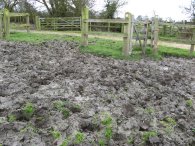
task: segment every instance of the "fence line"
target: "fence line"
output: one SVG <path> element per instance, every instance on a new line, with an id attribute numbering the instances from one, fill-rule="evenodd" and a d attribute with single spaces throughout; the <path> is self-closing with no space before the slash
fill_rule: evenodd
<path id="1" fill-rule="evenodd" d="M 86 6 L 82 11 L 82 40 L 81 44 L 84 46 L 87 46 L 88 44 L 88 35 L 89 29 L 88 31 L 89 25 L 89 23 L 115 23 L 124 24 L 124 28 L 123 43 L 123 50 L 122 54 L 125 56 L 128 56 L 132 51 L 132 43 L 133 29 L 132 31 L 133 25 L 133 18 L 132 14 L 128 13 L 125 14 L 125 19 L 89 19 L 89 10 Z"/>
<path id="2" fill-rule="evenodd" d="M 73 30 L 81 30 L 81 18 L 79 17 L 64 17 L 48 18 L 40 18 L 37 16 L 35 20 L 36 20 L 35 25 L 36 25 L 36 29 L 39 30 L 64 30 L 68 29 Z"/>
<path id="3" fill-rule="evenodd" d="M 5 39 L 9 37 L 10 33 L 10 18 L 13 17 L 26 17 L 26 25 L 25 25 L 28 33 L 30 30 L 29 14 L 27 13 L 11 13 L 6 9 L 4 9 L 4 10 L 0 12 L 0 36 L 1 40 L 2 38 L 6 38 Z"/>

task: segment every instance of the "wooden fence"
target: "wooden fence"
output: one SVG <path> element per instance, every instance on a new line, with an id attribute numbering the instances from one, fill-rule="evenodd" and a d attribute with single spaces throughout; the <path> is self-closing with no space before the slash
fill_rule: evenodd
<path id="1" fill-rule="evenodd" d="M 42 18 L 36 17 L 36 29 L 39 30 L 81 30 L 81 18 L 79 17 L 66 17 L 56 18 L 58 17 L 54 18 Z"/>
<path id="2" fill-rule="evenodd" d="M 178 23 L 166 23 L 162 22 L 159 24 L 160 34 L 162 36 L 170 36 L 180 38 L 185 37 L 183 38 L 188 38 L 192 36 L 193 32 L 192 34 L 192 31 L 195 27 L 195 25 L 191 25 Z"/>
<path id="3" fill-rule="evenodd" d="M 126 13 L 125 15 L 125 19 L 89 19 L 89 10 L 86 6 L 82 11 L 82 43 L 80 43 L 84 46 L 87 46 L 88 44 L 88 37 L 89 27 L 89 23 L 107 23 L 111 24 L 113 23 L 122 24 L 124 25 L 124 29 L 123 42 L 124 42 L 123 47 L 123 52 L 122 52 L 124 56 L 128 56 L 132 51 L 132 45 L 133 27 L 133 15 L 129 13 Z"/>
<path id="4" fill-rule="evenodd" d="M 191 45 L 190 49 L 190 53 L 192 53 L 194 51 L 195 41 L 195 25 L 191 25 L 182 23 L 160 23 L 159 30 L 160 28 L 160 35 L 163 37 L 175 37 L 174 41 L 186 43 L 186 44 L 190 44 Z"/>
<path id="5" fill-rule="evenodd" d="M 11 13 L 6 9 L 4 9 L 4 10 L 0 12 L 0 38 L 8 38 L 10 33 L 10 18 L 15 17 L 25 17 L 26 19 L 26 23 L 25 27 L 26 27 L 28 33 L 30 31 L 29 26 L 30 28 L 29 15 L 28 13 Z"/>
<path id="6" fill-rule="evenodd" d="M 89 19 L 89 12 L 88 8 L 84 7 L 82 11 L 82 40 L 81 44 L 84 46 L 87 46 L 88 44 L 89 26 L 89 24 L 93 23 L 97 23 L 95 24 L 98 25 L 101 23 L 107 23 L 108 25 L 113 24 L 122 24 L 123 26 L 123 49 L 122 54 L 125 56 L 129 56 L 132 52 L 132 47 L 133 33 L 135 29 L 134 26 L 134 19 L 132 14 L 127 12 L 125 15 L 125 19 Z M 151 26 L 152 26 L 151 31 L 151 45 L 153 46 L 154 54 L 156 54 L 158 50 L 158 30 L 159 32 L 158 23 L 158 19 L 156 16 L 155 18 Z M 146 23 L 145 25 L 144 23 L 144 41 L 143 45 L 139 44 L 142 46 L 142 51 L 144 55 L 146 51 L 147 40 L 148 36 L 149 26 L 150 23 Z M 141 41 L 140 37 L 139 36 L 140 43 Z M 109 27 L 108 28 L 109 30 Z M 138 33 L 137 34 L 138 36 Z"/>

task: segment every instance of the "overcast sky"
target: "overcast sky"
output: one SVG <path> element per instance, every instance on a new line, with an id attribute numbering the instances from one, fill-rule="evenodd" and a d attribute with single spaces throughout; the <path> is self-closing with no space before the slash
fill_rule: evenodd
<path id="1" fill-rule="evenodd" d="M 188 6 L 190 5 L 190 1 L 192 0 L 127 0 L 128 2 L 128 4 L 124 6 L 124 7 L 120 9 L 118 14 L 116 16 L 123 17 L 125 12 L 131 12 L 135 17 L 135 18 L 139 15 L 152 17 L 154 13 L 154 12 L 162 18 L 165 19 L 169 17 L 170 17 L 175 20 L 184 20 L 188 19 L 188 16 L 181 12 L 184 10 L 180 7 Z M 94 8 L 96 11 L 101 10 L 102 10 L 104 2 L 104 0 L 98 0 L 95 7 Z"/>

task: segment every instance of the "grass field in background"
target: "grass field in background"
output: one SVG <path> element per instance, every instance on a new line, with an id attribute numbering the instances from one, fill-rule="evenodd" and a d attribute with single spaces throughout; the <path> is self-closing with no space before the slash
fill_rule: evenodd
<path id="1" fill-rule="evenodd" d="M 117 59 L 140 60 L 139 59 L 143 58 L 142 54 L 141 53 L 141 49 L 138 47 L 134 47 L 132 54 L 128 57 L 126 57 L 122 56 L 122 52 L 123 42 L 121 41 L 103 39 L 95 38 L 89 38 L 89 46 L 87 47 L 79 47 L 81 48 L 81 52 L 85 53 L 89 53 L 100 56 L 107 57 L 111 57 Z M 57 40 L 66 41 L 72 41 L 80 43 L 81 39 L 81 37 L 67 35 L 47 34 L 30 33 L 20 32 L 10 33 L 9 41 L 20 41 L 34 43 L 39 43 L 47 41 Z M 145 58 L 146 57 L 148 57 L 156 59 L 160 59 L 164 57 L 165 56 L 184 57 L 184 58 L 195 57 L 195 51 L 193 54 L 189 54 L 189 50 L 162 46 L 159 46 L 159 48 L 158 55 L 154 57 L 152 54 L 152 50 L 149 46 L 147 49 Z"/>

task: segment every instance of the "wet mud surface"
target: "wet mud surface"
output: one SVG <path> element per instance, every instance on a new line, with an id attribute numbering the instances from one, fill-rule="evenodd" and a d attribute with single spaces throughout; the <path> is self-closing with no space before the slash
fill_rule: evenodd
<path id="1" fill-rule="evenodd" d="M 25 43 L 20 43 L 6 42 L 0 41 L 0 143 L 4 146 L 67 146 L 65 145 L 74 146 L 105 146 L 132 146 L 195 146 L 195 59 L 166 58 L 161 61 L 142 60 L 140 61 L 124 61 L 98 57 L 92 55 L 79 53 L 78 44 L 67 42 L 46 42 L 38 45 Z"/>

